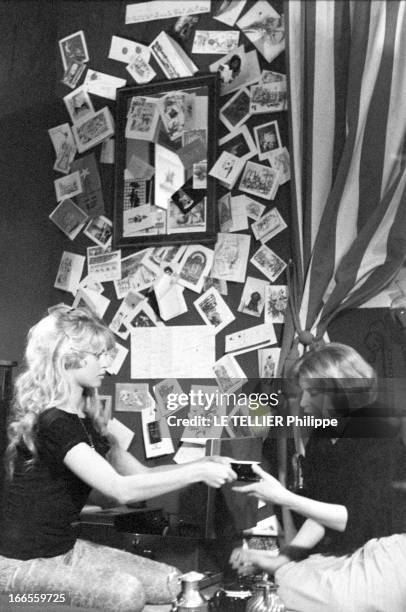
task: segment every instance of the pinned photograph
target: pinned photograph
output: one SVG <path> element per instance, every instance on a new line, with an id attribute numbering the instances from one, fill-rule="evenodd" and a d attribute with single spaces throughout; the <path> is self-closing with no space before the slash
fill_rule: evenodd
<path id="1" fill-rule="evenodd" d="M 250 87 L 251 97 L 250 111 L 252 115 L 263 113 L 284 111 L 287 107 L 287 90 L 285 81 L 277 81 L 279 82 L 261 83 Z"/>
<path id="2" fill-rule="evenodd" d="M 92 152 L 77 159 L 72 162 L 71 167 L 71 172 L 80 171 L 81 182 L 83 191 L 76 198 L 77 205 L 90 217 L 96 217 L 104 213 L 104 201 L 101 186 L 101 181 L 94 153 Z"/>
<path id="3" fill-rule="evenodd" d="M 205 277 L 206 277 L 211 269 L 213 261 L 213 250 L 198 244 L 188 246 L 180 262 L 179 277 L 179 283 L 195 292 L 200 293 L 202 289 Z"/>
<path id="4" fill-rule="evenodd" d="M 197 67 L 180 45 L 168 35 L 165 31 L 161 31 L 159 35 L 152 41 L 149 47 L 156 61 L 167 78 L 170 79 L 193 76 L 194 73 L 198 71 Z"/>
<path id="5" fill-rule="evenodd" d="M 222 149 L 244 161 L 252 157 L 257 154 L 256 146 L 246 125 L 244 125 L 238 129 L 233 130 L 232 132 L 219 140 L 219 145 Z"/>
<path id="6" fill-rule="evenodd" d="M 79 233 L 83 227 L 88 217 L 72 200 L 68 198 L 62 201 L 49 216 L 50 220 L 72 241 Z"/>
<path id="7" fill-rule="evenodd" d="M 147 62 L 149 62 L 151 53 L 149 47 L 138 42 L 113 35 L 112 38 L 108 58 L 128 64 L 129 64 L 133 55 L 136 54 L 141 57 Z"/>
<path id="8" fill-rule="evenodd" d="M 217 361 L 213 367 L 214 375 L 221 393 L 224 394 L 230 394 L 241 388 L 247 381 L 247 377 L 235 358 L 233 355 L 225 355 Z"/>
<path id="9" fill-rule="evenodd" d="M 258 350 L 258 362 L 259 378 L 264 379 L 272 379 L 276 377 L 278 368 L 281 349 L 279 348 L 263 348 Z"/>
<path id="10" fill-rule="evenodd" d="M 291 177 L 290 166 L 290 158 L 289 153 L 286 147 L 275 149 L 269 157 L 269 162 L 271 166 L 279 172 L 279 184 L 281 185 L 289 181 Z"/>
<path id="11" fill-rule="evenodd" d="M 164 246 L 154 247 L 150 249 L 147 249 L 145 260 L 149 265 L 158 269 L 163 269 L 167 266 L 172 264 L 176 264 L 181 258 L 183 254 L 186 249 L 186 245 L 177 245 L 173 246 Z"/>
<path id="12" fill-rule="evenodd" d="M 208 174 L 214 177 L 225 187 L 230 190 L 233 188 L 244 167 L 245 161 L 225 151 L 224 150 Z"/>
<path id="13" fill-rule="evenodd" d="M 243 44 L 239 47 L 232 51 L 221 59 L 209 66 L 210 72 L 218 72 L 220 77 L 220 91 L 221 95 L 226 95 L 242 87 L 245 87 L 259 81 L 261 73 L 257 54 L 255 50 L 250 51 L 246 53 Z"/>
<path id="14" fill-rule="evenodd" d="M 130 323 L 133 317 L 136 313 L 136 308 L 141 302 L 145 300 L 145 296 L 137 292 L 129 291 L 116 312 L 109 326 L 110 329 L 119 337 L 125 341 L 128 337 L 130 332 L 126 324 Z"/>
<path id="15" fill-rule="evenodd" d="M 217 279 L 210 276 L 206 277 L 204 282 L 203 291 L 207 291 L 210 287 L 215 287 L 220 294 L 223 295 L 227 296 L 228 295 L 228 291 L 227 282 L 223 280 Z"/>
<path id="16" fill-rule="evenodd" d="M 63 98 L 66 107 L 72 122 L 75 123 L 79 120 L 87 118 L 94 113 L 94 108 L 89 95 L 85 87 L 83 85 Z"/>
<path id="17" fill-rule="evenodd" d="M 112 223 L 109 219 L 102 215 L 101 215 L 90 220 L 83 233 L 94 242 L 98 245 L 104 249 L 111 244 L 112 236 Z"/>
<path id="18" fill-rule="evenodd" d="M 264 84 L 269 83 L 279 82 L 283 82 L 285 85 L 285 90 L 286 88 L 287 79 L 286 74 L 281 73 L 264 69 L 261 74 L 260 82 Z"/>
<path id="19" fill-rule="evenodd" d="M 114 282 L 117 298 L 118 299 L 123 299 L 129 290 L 137 291 L 141 291 L 152 286 L 157 277 L 157 272 L 149 266 L 145 260 L 148 253 L 148 249 L 144 249 L 126 257 L 121 260 L 121 278 Z"/>
<path id="20" fill-rule="evenodd" d="M 262 245 L 254 254 L 250 260 L 253 265 L 258 269 L 272 282 L 274 282 L 286 268 L 287 264 L 266 245 Z"/>
<path id="21" fill-rule="evenodd" d="M 74 197 L 82 192 L 82 187 L 79 170 L 64 177 L 55 180 L 54 183 L 57 201 L 59 202 L 65 199 Z"/>
<path id="22" fill-rule="evenodd" d="M 251 228 L 256 239 L 264 243 L 272 238 L 285 229 L 288 226 L 275 206 L 269 212 L 265 214 L 257 221 L 252 224 Z"/>
<path id="23" fill-rule="evenodd" d="M 69 252 L 64 251 L 61 258 L 54 286 L 55 288 L 75 294 L 82 275 L 85 260 L 84 256 Z"/>
<path id="24" fill-rule="evenodd" d="M 280 136 L 278 125 L 278 122 L 275 120 L 270 122 L 254 127 L 254 134 L 257 147 L 259 160 L 264 160 L 270 158 L 275 150 L 282 147 L 282 142 Z"/>
<path id="25" fill-rule="evenodd" d="M 131 100 L 130 106 L 127 117 L 127 121 L 125 131 L 125 137 L 139 140 L 154 141 L 156 136 L 159 118 L 159 111 L 156 99 L 137 96 L 134 96 Z"/>
<path id="26" fill-rule="evenodd" d="M 215 333 L 219 332 L 236 318 L 216 288 L 212 287 L 194 301 L 194 306 L 206 324 L 214 328 Z"/>
<path id="27" fill-rule="evenodd" d="M 219 117 L 230 132 L 232 132 L 242 125 L 250 116 L 250 94 L 248 89 L 244 88 L 234 94 L 220 110 Z"/>
<path id="28" fill-rule="evenodd" d="M 285 49 L 285 31 L 284 16 L 277 13 L 272 7 L 267 0 L 258 0 L 255 4 L 237 23 L 237 25 L 263 56 L 267 62 L 271 62 Z"/>
<path id="29" fill-rule="evenodd" d="M 105 282 L 117 280 L 121 278 L 121 251 L 112 251 L 104 250 L 98 254 L 88 257 L 88 274 L 100 282 Z"/>
<path id="30" fill-rule="evenodd" d="M 110 137 L 114 134 L 114 126 L 112 117 L 108 107 L 104 107 L 91 116 L 79 121 L 72 127 L 72 131 L 79 153 L 81 153 L 99 144 L 104 140 Z"/>
<path id="31" fill-rule="evenodd" d="M 206 224 L 207 214 L 206 205 L 207 199 L 204 198 L 194 206 L 192 206 L 188 212 L 182 213 L 178 205 L 171 200 L 167 212 L 167 234 L 176 233 L 203 232 L 206 230 Z"/>
<path id="32" fill-rule="evenodd" d="M 149 392 L 149 387 L 148 383 L 116 383 L 115 388 L 115 412 L 140 412 L 146 408 L 150 407 L 152 403 L 152 399 Z"/>
<path id="33" fill-rule="evenodd" d="M 72 63 L 77 62 L 84 63 L 89 61 L 89 57 L 86 43 L 84 33 L 83 31 L 78 31 L 58 41 L 63 65 L 65 72 Z"/>
<path id="34" fill-rule="evenodd" d="M 240 190 L 268 200 L 274 199 L 279 185 L 279 173 L 275 169 L 249 161 L 246 164 L 239 186 Z"/>
<path id="35" fill-rule="evenodd" d="M 192 142 L 196 140 L 200 140 L 205 147 L 207 147 L 207 129 L 201 128 L 194 129 L 185 129 L 182 134 L 182 146 L 184 147 Z"/>
<path id="36" fill-rule="evenodd" d="M 171 32 L 172 37 L 176 40 L 178 40 L 181 44 L 187 42 L 191 37 L 197 26 L 199 20 L 199 16 L 188 15 L 184 15 L 179 17 L 175 23 Z"/>
<path id="37" fill-rule="evenodd" d="M 218 216 L 220 228 L 220 232 L 227 232 L 231 230 L 232 224 L 231 196 L 232 194 L 228 193 L 218 200 Z"/>
<path id="38" fill-rule="evenodd" d="M 288 305 L 288 289 L 286 285 L 270 285 L 268 284 L 266 289 L 265 298 L 265 322 L 283 324 L 285 319 L 285 315 Z"/>
<path id="39" fill-rule="evenodd" d="M 223 31 L 217 30 L 213 31 L 205 30 L 196 30 L 192 49 L 192 53 L 197 54 L 217 54 L 226 55 L 238 47 L 240 32 L 236 30 L 234 31 Z"/>
<path id="40" fill-rule="evenodd" d="M 131 57 L 129 64 L 126 67 L 126 69 L 129 73 L 136 83 L 141 84 L 147 83 L 151 81 L 156 75 L 155 71 L 145 59 L 139 54 L 136 51 Z"/>
<path id="41" fill-rule="evenodd" d="M 220 2 L 216 2 L 216 6 L 213 13 L 213 18 L 231 27 L 233 26 L 240 15 L 245 5 L 247 0 L 221 0 Z"/>
<path id="42" fill-rule="evenodd" d="M 152 226 L 154 219 L 151 213 L 151 204 L 145 204 L 123 210 L 123 236 L 131 236 L 136 234 L 143 230 Z"/>
<path id="43" fill-rule="evenodd" d="M 176 407 L 173 407 L 171 402 L 169 396 L 178 397 L 183 393 L 183 389 L 176 378 L 162 380 L 153 387 L 153 392 L 155 396 L 158 408 L 161 415 L 166 417 L 182 408 L 181 404 L 177 403 Z"/>
<path id="44" fill-rule="evenodd" d="M 137 310 L 131 321 L 127 326 L 131 333 L 132 329 L 143 327 L 155 327 L 158 325 L 163 325 L 162 321 L 159 318 L 155 312 L 149 304 L 145 300 L 137 306 Z"/>
<path id="45" fill-rule="evenodd" d="M 265 300 L 265 290 L 269 283 L 260 279 L 248 276 L 246 280 L 238 309 L 239 312 L 257 317 L 260 317 L 263 311 Z"/>
<path id="46" fill-rule="evenodd" d="M 189 212 L 205 197 L 206 193 L 205 189 L 198 190 L 193 188 L 193 180 L 191 176 L 182 186 L 182 187 L 174 192 L 171 197 L 171 202 L 177 205 L 181 212 L 185 214 Z"/>

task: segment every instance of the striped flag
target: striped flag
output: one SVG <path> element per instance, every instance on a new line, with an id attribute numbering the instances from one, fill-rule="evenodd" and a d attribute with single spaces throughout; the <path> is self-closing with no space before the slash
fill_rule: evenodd
<path id="1" fill-rule="evenodd" d="M 294 261 L 292 292 L 293 319 L 286 326 L 282 351 L 284 359 L 291 348 L 295 332 L 308 330 L 319 337 L 323 336 L 329 322 L 343 309 L 360 305 L 381 291 L 397 273 L 406 256 L 406 158 L 405 154 L 406 106 L 406 0 L 374 0 L 366 2 L 355 0 L 290 0 L 285 3 L 288 72 L 293 204 L 292 232 Z"/>

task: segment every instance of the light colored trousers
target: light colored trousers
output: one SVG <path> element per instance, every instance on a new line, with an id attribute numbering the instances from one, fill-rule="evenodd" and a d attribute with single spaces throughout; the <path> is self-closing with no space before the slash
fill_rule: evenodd
<path id="1" fill-rule="evenodd" d="M 278 592 L 289 612 L 406 612 L 406 533 L 378 539 L 372 539 L 351 555 L 336 557 L 315 554 L 300 562 L 290 562 L 276 571 L 275 578 L 279 586 Z"/>
<path id="2" fill-rule="evenodd" d="M 50 558 L 42 558 L 25 561 L 10 559 L 0 555 L 0 593 L 65 593 L 68 602 L 73 606 L 87 608 L 94 608 L 108 612 L 140 612 L 146 603 L 157 604 L 168 603 L 174 600 L 180 589 L 179 574 L 177 568 L 123 551 L 78 539 L 72 550 L 65 554 Z"/>

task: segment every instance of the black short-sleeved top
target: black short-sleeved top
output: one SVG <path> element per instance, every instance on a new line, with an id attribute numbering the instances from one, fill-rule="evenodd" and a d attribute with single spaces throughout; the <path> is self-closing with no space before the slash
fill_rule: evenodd
<path id="1" fill-rule="evenodd" d="M 394 497 L 391 483 L 399 477 L 399 472 L 406 467 L 406 450 L 393 428 L 388 425 L 387 420 L 366 415 L 374 413 L 373 409 L 364 408 L 353 415 L 340 438 L 334 444 L 331 439 L 314 431 L 307 446 L 304 464 L 304 480 L 306 495 L 310 498 L 329 503 L 344 505 L 349 513 L 345 532 L 326 529 L 325 539 L 311 552 L 321 552 L 339 555 L 350 553 L 363 545 L 370 539 L 391 535 L 396 532 L 393 503 Z"/>
<path id="2" fill-rule="evenodd" d="M 38 457 L 32 466 L 27 468 L 25 461 L 31 457 L 31 453 L 23 444 L 19 446 L 13 479 L 6 485 L 0 524 L 0 555 L 21 560 L 44 557 L 51 557 L 66 553 L 74 546 L 75 538 L 72 523 L 77 520 L 90 492 L 90 487 L 81 480 L 66 467 L 63 462 L 65 456 L 76 444 L 83 443 L 91 444 L 83 425 L 84 424 L 96 451 L 104 457 L 110 449 L 107 440 L 96 431 L 89 418 L 84 419 L 82 425 L 78 416 L 55 408 L 50 408 L 39 416 L 35 434 Z"/>

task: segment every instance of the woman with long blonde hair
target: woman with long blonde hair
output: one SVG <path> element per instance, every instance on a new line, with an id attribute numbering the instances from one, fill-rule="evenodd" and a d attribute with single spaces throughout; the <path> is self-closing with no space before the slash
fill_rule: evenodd
<path id="1" fill-rule="evenodd" d="M 29 331 L 26 352 L 26 369 L 15 382 L 15 397 L 9 428 L 9 443 L 6 453 L 6 464 L 9 477 L 5 492 L 0 530 L 0 593 L 53 593 L 55 604 L 68 599 L 72 605 L 119 612 L 136 612 L 143 609 L 145 603 L 163 603 L 172 601 L 178 592 L 178 571 L 172 567 L 117 550 L 76 539 L 72 524 L 77 520 L 92 488 L 121 504 L 145 500 L 200 481 L 216 488 L 236 478 L 228 458 L 208 458 L 187 464 L 147 468 L 116 444 L 97 398 L 97 391 L 113 358 L 115 343 L 113 335 L 100 319 L 87 309 L 59 306 L 54 309 Z"/>

